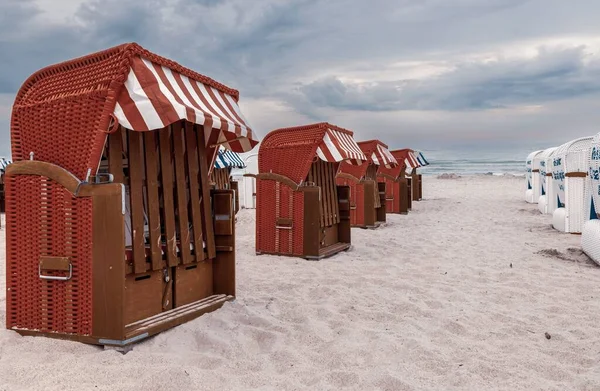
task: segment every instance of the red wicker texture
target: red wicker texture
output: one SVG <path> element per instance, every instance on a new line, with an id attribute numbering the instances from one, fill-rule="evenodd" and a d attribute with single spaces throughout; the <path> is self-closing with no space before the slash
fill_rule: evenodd
<path id="1" fill-rule="evenodd" d="M 17 95 L 13 110 L 11 128 L 12 150 L 13 159 L 17 161 L 29 158 L 29 153 L 34 152 L 34 159 L 56 164 L 70 171 L 80 179 L 84 179 L 88 169 L 96 171 L 116 101 L 116 97 L 123 86 L 129 71 L 132 56 L 139 55 L 233 96 L 235 100 L 239 100 L 239 92 L 186 68 L 175 62 L 154 54 L 134 43 L 122 45 L 100 52 L 45 68 L 32 75 L 23 85 Z"/>
<path id="2" fill-rule="evenodd" d="M 256 252 L 302 256 L 303 252 L 304 202 L 304 194 L 300 192 L 294 192 L 287 185 L 268 180 L 257 180 L 256 248 Z M 277 229 L 277 218 L 292 218 L 294 223 L 291 230 Z"/>
<path id="3" fill-rule="evenodd" d="M 83 335 L 90 335 L 92 326 L 92 302 L 91 293 L 92 275 L 92 199 L 73 198 L 67 190 L 53 181 L 37 176 L 7 176 L 7 257 L 6 261 L 7 275 L 7 326 L 46 332 L 56 332 Z M 52 256 L 69 257 L 73 267 L 73 277 L 68 281 L 49 281 L 38 278 L 38 265 L 41 256 Z"/>
<path id="4" fill-rule="evenodd" d="M 267 134 L 261 143 L 258 160 L 259 168 L 259 173 L 274 173 L 286 176 L 298 184 L 307 177 L 312 162 L 317 159 L 316 152 L 317 148 L 323 139 L 326 131 L 329 128 L 352 135 L 353 133 L 350 131 L 328 123 L 318 123 L 309 125 L 278 129 Z"/>

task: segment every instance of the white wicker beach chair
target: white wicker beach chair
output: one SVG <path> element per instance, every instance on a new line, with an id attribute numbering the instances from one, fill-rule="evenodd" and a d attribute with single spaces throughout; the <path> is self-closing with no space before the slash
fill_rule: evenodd
<path id="1" fill-rule="evenodd" d="M 556 148 L 546 156 L 545 159 L 540 162 L 540 177 L 542 189 L 538 202 L 538 209 L 543 214 L 552 214 L 557 207 L 556 194 L 553 184 L 553 175 L 552 171 L 553 163 L 553 158 L 558 148 Z"/>
<path id="2" fill-rule="evenodd" d="M 600 266 L 600 133 L 593 138 L 588 157 L 588 170 L 587 185 L 585 199 L 586 208 L 585 212 L 588 219 L 584 224 L 582 231 L 582 241 L 581 239 L 582 250 L 596 263 Z"/>
<path id="3" fill-rule="evenodd" d="M 544 150 L 537 154 L 533 157 L 532 166 L 532 174 L 533 196 L 534 203 L 539 203 L 542 196 L 545 196 L 546 186 L 545 188 L 546 183 L 545 179 L 546 175 L 546 159 L 550 154 L 556 150 L 556 147 L 552 147 Z M 545 202 L 543 199 L 542 201 L 544 204 Z"/>
<path id="4" fill-rule="evenodd" d="M 533 152 L 529 154 L 526 160 L 526 183 L 527 187 L 526 189 L 525 198 L 526 202 L 530 203 L 534 203 L 538 201 L 539 196 L 534 198 L 534 188 L 538 188 L 540 186 L 535 184 L 537 180 L 537 175 L 534 176 L 536 177 L 534 180 L 533 169 L 533 161 L 535 156 L 536 156 L 543 151 L 539 150 Z"/>
<path id="5" fill-rule="evenodd" d="M 585 203 L 585 194 L 588 182 L 587 177 L 587 172 L 589 168 L 589 152 L 593 137 L 585 137 L 570 141 L 560 146 L 554 154 L 553 161 L 553 183 L 555 187 L 557 199 L 557 207 L 553 213 L 552 223 L 554 228 L 560 231 L 568 233 L 581 233 L 584 223 L 589 217 L 585 215 L 586 206 Z"/>

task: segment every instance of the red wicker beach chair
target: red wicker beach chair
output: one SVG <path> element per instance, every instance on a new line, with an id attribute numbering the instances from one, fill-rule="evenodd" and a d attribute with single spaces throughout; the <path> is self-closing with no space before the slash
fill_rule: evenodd
<path id="1" fill-rule="evenodd" d="M 231 190 L 209 190 L 210 165 L 220 144 L 242 153 L 258 143 L 238 107 L 238 92 L 144 49 L 136 44 L 126 44 L 43 69 L 31 76 L 18 92 L 13 108 L 11 130 L 13 163 L 8 167 L 6 176 L 7 268 L 7 327 L 25 335 L 42 335 L 104 345 L 124 346 L 218 308 L 235 295 L 235 230 Z"/>
<path id="2" fill-rule="evenodd" d="M 335 185 L 335 176 L 340 162 L 347 161 L 351 164 L 360 164 L 367 159 L 353 139 L 352 132 L 327 123 L 320 123 L 311 125 L 276 130 L 269 133 L 262 142 L 259 151 L 259 175 L 254 175 L 257 179 L 256 250 L 259 254 L 263 253 L 303 257 L 309 259 L 320 259 L 347 249 L 350 245 L 349 196 L 349 188 Z"/>
<path id="3" fill-rule="evenodd" d="M 353 227 L 370 228 L 375 228 L 379 226 L 381 222 L 386 222 L 386 191 L 384 182 L 378 182 L 377 178 L 378 170 L 382 167 L 392 168 L 397 166 L 397 162 L 393 155 L 389 152 L 386 145 L 378 140 L 371 140 L 357 143 L 367 158 L 367 163 L 359 166 L 346 164 L 341 165 L 337 175 L 336 184 L 350 187 L 350 212 L 351 224 Z"/>
<path id="4" fill-rule="evenodd" d="M 407 214 L 409 209 L 410 196 L 408 180 L 405 176 L 406 174 L 406 168 L 405 157 L 397 151 L 392 151 L 391 153 L 396 159 L 398 163 L 395 167 L 389 168 L 382 166 L 379 169 L 377 178 L 379 182 L 385 183 L 386 204 L 386 212 L 396 214 Z"/>
<path id="5" fill-rule="evenodd" d="M 405 166 L 405 170 L 402 174 L 404 178 L 405 173 L 409 173 L 410 177 L 406 177 L 407 183 L 407 198 L 408 210 L 412 210 L 412 201 L 417 201 L 421 199 L 420 195 L 420 191 L 422 184 L 422 177 L 416 172 L 416 168 L 420 166 L 412 149 L 402 149 L 391 151 L 398 161 L 404 161 Z"/>

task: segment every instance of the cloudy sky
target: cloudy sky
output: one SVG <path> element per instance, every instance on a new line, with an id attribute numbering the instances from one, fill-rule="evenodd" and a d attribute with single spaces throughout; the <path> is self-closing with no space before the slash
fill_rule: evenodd
<path id="1" fill-rule="evenodd" d="M 412 147 L 433 150 L 457 148 L 502 149 L 527 148 L 555 144 L 600 131 L 600 0 L 171 0 L 1 0 L 0 11 L 0 156 L 10 154 L 9 128 L 12 100 L 24 79 L 41 67 L 123 43 L 132 41 L 241 91 L 241 108 L 261 137 L 274 128 L 325 120 L 353 130 L 357 139 L 380 138 L 392 147 Z"/>

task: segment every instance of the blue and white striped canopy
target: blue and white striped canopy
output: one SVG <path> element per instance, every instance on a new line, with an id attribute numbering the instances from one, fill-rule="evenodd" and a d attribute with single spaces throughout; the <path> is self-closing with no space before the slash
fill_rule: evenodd
<path id="1" fill-rule="evenodd" d="M 0 171 L 4 172 L 5 171 L 7 166 L 12 163 L 11 161 L 5 158 L 1 157 L 0 158 Z"/>
<path id="2" fill-rule="evenodd" d="M 215 161 L 215 168 L 244 168 L 246 167 L 243 161 L 240 156 L 236 153 L 229 150 L 223 149 L 218 150 L 218 155 Z"/>
<path id="3" fill-rule="evenodd" d="M 427 161 L 421 151 L 414 151 L 414 155 L 418 162 L 419 162 L 420 166 L 425 166 L 429 165 L 429 162 Z"/>

